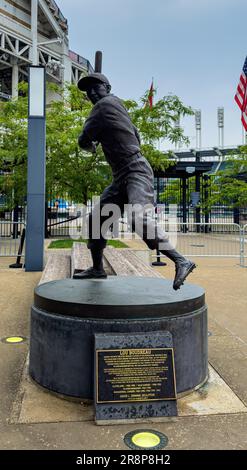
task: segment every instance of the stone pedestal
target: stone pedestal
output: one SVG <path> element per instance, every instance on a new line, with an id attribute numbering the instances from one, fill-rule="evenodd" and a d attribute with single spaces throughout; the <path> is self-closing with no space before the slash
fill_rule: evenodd
<path id="1" fill-rule="evenodd" d="M 103 280 L 74 280 L 68 279 L 50 282 L 39 286 L 35 289 L 34 302 L 31 313 L 30 375 L 40 385 L 52 391 L 67 396 L 93 400 L 94 364 L 94 334 L 99 333 L 131 333 L 168 331 L 172 334 L 175 358 L 176 382 L 178 395 L 188 393 L 201 385 L 207 380 L 208 368 L 207 339 L 208 335 L 207 324 L 207 311 L 203 289 L 195 285 L 185 284 L 178 292 L 173 290 L 171 281 L 155 278 L 112 276 Z"/>

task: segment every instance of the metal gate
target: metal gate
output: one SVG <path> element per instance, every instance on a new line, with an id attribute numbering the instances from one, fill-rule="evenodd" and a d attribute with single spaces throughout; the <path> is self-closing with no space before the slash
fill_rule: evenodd
<path id="1" fill-rule="evenodd" d="M 247 267 L 247 223 L 242 229 L 242 235 L 241 252 L 241 264 L 243 267 Z"/>
<path id="2" fill-rule="evenodd" d="M 207 209 L 207 202 L 210 195 L 214 176 L 205 175 L 199 177 L 197 181 L 195 177 L 185 178 L 156 178 L 155 185 L 158 204 L 164 204 L 168 207 L 171 204 L 177 204 L 178 208 L 178 217 L 181 223 L 193 223 L 191 222 L 197 223 L 201 222 L 208 223 L 238 223 L 241 215 L 241 210 L 223 204 L 216 204 Z"/>
<path id="3" fill-rule="evenodd" d="M 25 223 L 21 222 L 0 221 L 0 257 L 17 257 L 19 253 L 20 243 L 22 234 L 25 229 Z M 23 251 L 24 254 L 24 248 Z"/>
<path id="4" fill-rule="evenodd" d="M 158 226 L 160 227 L 168 234 L 172 244 L 176 247 L 176 249 L 186 256 L 199 257 L 210 257 L 239 258 L 241 267 L 243 265 L 243 230 L 239 224 L 229 223 L 195 223 L 193 222 L 184 224 L 180 222 L 169 224 L 169 221 L 166 222 L 158 220 Z"/>

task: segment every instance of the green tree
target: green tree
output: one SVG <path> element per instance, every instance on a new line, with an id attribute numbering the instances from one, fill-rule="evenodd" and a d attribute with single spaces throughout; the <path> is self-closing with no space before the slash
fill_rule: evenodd
<path id="1" fill-rule="evenodd" d="M 13 100 L 6 102 L 0 102 L 0 169 L 2 174 L 0 174 L 0 193 L 5 194 L 7 198 L 7 206 L 15 205 L 23 199 L 26 193 L 26 171 L 27 149 L 27 114 L 28 110 L 27 93 L 27 86 L 21 83 L 20 88 L 22 95 L 19 100 Z"/>
<path id="2" fill-rule="evenodd" d="M 177 206 L 180 202 L 180 179 L 170 179 L 166 181 L 166 186 L 164 192 L 161 192 L 159 196 L 160 202 L 164 201 L 167 204 L 177 204 Z"/>
<path id="3" fill-rule="evenodd" d="M 56 98 L 47 107 L 46 137 L 47 141 L 46 158 L 46 181 L 47 195 L 49 199 L 51 188 L 54 196 L 66 193 L 73 201 L 86 203 L 92 195 L 100 193 L 110 179 L 110 172 L 108 167 L 105 163 L 103 154 L 100 150 L 93 155 L 80 149 L 77 142 L 78 136 L 81 131 L 84 122 L 91 109 L 91 105 L 82 93 L 74 86 L 69 86 L 65 89 L 49 84 L 48 91 L 56 94 Z M 27 84 L 21 84 L 22 95 L 19 99 L 0 104 L 0 122 L 1 136 L 0 159 L 0 168 L 5 174 L 0 177 L 0 192 L 7 194 L 7 201 L 11 201 L 12 206 L 23 201 L 26 194 L 27 176 L 27 115 L 28 111 L 27 96 Z"/>
<path id="4" fill-rule="evenodd" d="M 239 153 L 236 155 L 232 155 L 226 158 L 226 162 L 225 169 L 217 173 L 214 178 L 211 188 L 211 195 L 209 199 L 209 206 L 217 204 L 223 204 L 238 208 L 242 208 L 247 206 L 247 146 L 243 146 L 239 148 Z"/>
<path id="5" fill-rule="evenodd" d="M 151 107 L 147 104 L 149 91 L 147 91 L 142 97 L 139 104 L 135 101 L 127 99 L 124 103 L 130 115 L 133 122 L 137 128 L 140 134 L 142 142 L 141 149 L 144 156 L 150 163 L 154 170 L 165 170 L 169 165 L 174 164 L 174 160 L 171 156 L 171 152 L 165 152 L 158 149 L 158 142 L 165 139 L 174 144 L 178 143 L 189 144 L 189 139 L 185 136 L 182 128 L 174 125 L 183 117 L 194 114 L 192 108 L 184 105 L 180 99 L 175 95 L 168 95 L 159 100 Z M 152 94 L 156 95 L 156 89 Z"/>
<path id="6" fill-rule="evenodd" d="M 75 85 L 69 85 L 63 89 L 48 83 L 48 91 L 60 96 L 52 101 L 47 105 L 47 164 L 46 169 L 47 197 L 51 187 L 56 195 L 67 193 L 70 198 L 76 202 L 86 203 L 94 194 L 100 194 L 111 178 L 110 168 L 105 162 L 104 155 L 99 145 L 97 153 L 93 155 L 80 149 L 77 143 L 78 136 L 92 107 L 91 103 L 87 100 L 85 94 L 81 93 Z M 28 111 L 27 96 L 27 84 L 23 83 L 20 87 L 21 96 L 16 100 L 0 103 L 0 122 L 1 136 L 0 159 L 0 169 L 5 172 L 5 176 L 0 176 L 0 192 L 10 195 L 10 201 L 14 192 L 14 204 L 21 202 L 26 194 L 27 172 L 27 115 Z M 141 150 L 154 169 L 165 169 L 170 163 L 170 155 L 157 149 L 157 143 L 159 139 L 167 139 L 172 143 L 189 141 L 184 135 L 182 129 L 174 126 L 179 117 L 192 114 L 191 108 L 184 106 L 178 97 L 169 95 L 160 100 L 151 108 L 146 105 L 148 92 L 145 93 L 139 104 L 131 99 L 124 102 L 134 123 L 138 129 L 142 140 Z"/>
<path id="7" fill-rule="evenodd" d="M 110 171 L 104 160 L 103 152 L 99 148 L 96 154 L 92 154 L 81 150 L 78 146 L 78 136 L 82 129 L 83 124 L 90 111 L 92 106 L 83 94 L 74 85 L 70 85 L 64 90 L 56 88 L 56 92 L 60 94 L 60 100 L 53 101 L 50 106 L 47 115 L 47 188 L 51 188 L 56 189 L 57 194 L 66 192 L 73 201 L 86 203 L 94 194 L 99 194 L 110 180 Z"/>

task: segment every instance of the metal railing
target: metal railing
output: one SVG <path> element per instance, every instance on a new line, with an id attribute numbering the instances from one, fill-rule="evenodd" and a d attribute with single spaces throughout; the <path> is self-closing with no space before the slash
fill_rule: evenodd
<path id="1" fill-rule="evenodd" d="M 242 227 L 242 232 L 241 241 L 242 239 L 241 248 L 241 266 L 246 267 L 247 267 L 247 224 Z"/>
<path id="2" fill-rule="evenodd" d="M 176 217 L 172 218 L 163 213 L 159 213 L 155 216 L 157 227 L 167 234 L 172 245 L 179 251 L 186 256 L 197 257 L 211 257 L 238 258 L 240 266 L 244 266 L 247 256 L 247 223 L 244 227 L 236 223 L 204 222 L 197 223 L 193 222 L 181 223 Z M 124 225 L 120 231 L 122 235 L 129 230 L 127 219 L 124 219 Z M 152 254 L 152 258 L 156 258 L 157 254 Z"/>
<path id="3" fill-rule="evenodd" d="M 167 233 L 172 244 L 180 252 L 185 256 L 198 257 L 213 257 L 238 258 L 241 266 L 244 266 L 246 254 L 246 246 L 247 231 L 246 229 L 244 238 L 244 230 L 240 225 L 232 223 L 227 224 L 225 223 L 220 224 L 220 223 L 174 223 L 174 225 L 168 222 L 158 222 L 157 225 L 165 232 Z"/>
<path id="4" fill-rule="evenodd" d="M 240 266 L 244 266 L 247 258 L 247 225 L 244 227 L 234 223 L 207 223 L 203 222 L 199 223 L 190 222 L 184 223 L 179 222 L 176 218 L 170 219 L 164 214 L 160 214 L 156 219 L 157 226 L 163 230 L 168 235 L 172 245 L 179 251 L 186 256 L 197 257 L 210 257 L 233 258 L 239 259 Z M 119 226 L 118 233 L 107 233 L 108 238 L 117 238 L 120 236 L 121 240 L 132 238 L 131 233 L 131 229 L 129 225 L 127 216 L 125 213 L 123 218 L 119 220 Z M 71 238 L 79 233 L 83 223 L 80 219 L 64 223 L 63 234 L 68 236 L 68 231 Z M 57 234 L 62 235 L 60 228 Z M 90 212 L 89 206 L 86 213 Z M 152 255 L 153 259 L 158 255 Z"/>
<path id="5" fill-rule="evenodd" d="M 46 4 L 47 2 L 50 9 L 57 20 L 58 19 L 66 28 L 67 31 L 68 25 L 68 20 L 65 18 L 60 9 L 55 1 L 56 0 L 46 0 Z"/>
<path id="6" fill-rule="evenodd" d="M 211 257 L 238 258 L 241 267 L 247 267 L 247 224 L 243 226 L 233 223 L 229 224 L 196 223 L 183 223 L 177 222 L 173 223 L 162 217 L 161 222 L 158 218 L 157 226 L 167 233 L 171 242 L 175 248 L 186 256 L 197 257 Z M 17 257 L 20 253 L 21 237 L 25 228 L 26 224 L 22 222 L 4 221 L 0 221 L 0 257 Z M 81 224 L 80 219 L 69 222 L 73 225 L 73 229 L 70 225 L 70 235 L 78 233 L 79 225 Z M 122 227 L 123 220 L 120 222 L 121 226 L 120 233 L 124 234 Z M 157 255 L 152 255 L 153 259 Z M 24 247 L 22 252 L 24 255 Z M 124 223 L 125 227 L 128 224 Z M 113 234 L 113 237 L 117 236 Z"/>
<path id="7" fill-rule="evenodd" d="M 88 59 L 87 59 L 71 50 L 69 52 L 69 56 L 72 61 L 80 65 L 85 68 L 88 72 L 89 73 L 93 73 L 94 71 L 94 70 L 91 64 Z"/>
<path id="8" fill-rule="evenodd" d="M 17 257 L 19 253 L 20 241 L 22 233 L 25 228 L 25 223 L 21 222 L 5 221 L 0 221 L 0 257 Z M 24 249 L 23 252 L 24 254 Z"/>

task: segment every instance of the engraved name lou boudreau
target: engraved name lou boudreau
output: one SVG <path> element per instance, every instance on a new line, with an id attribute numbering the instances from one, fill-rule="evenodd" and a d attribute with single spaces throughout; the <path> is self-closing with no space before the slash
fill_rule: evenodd
<path id="1" fill-rule="evenodd" d="M 145 455 L 142 450 L 140 454 L 134 453 L 136 454 L 130 454 L 129 452 L 125 454 L 121 454 L 117 455 L 113 454 L 113 456 L 91 456 L 85 453 L 84 453 L 76 458 L 76 464 L 81 465 L 100 465 L 106 468 L 111 464 L 118 463 L 116 464 L 127 465 L 131 464 L 134 465 L 141 465 L 146 463 L 151 465 L 155 464 L 159 464 L 163 465 L 170 464 L 170 454 L 151 454 Z"/>

